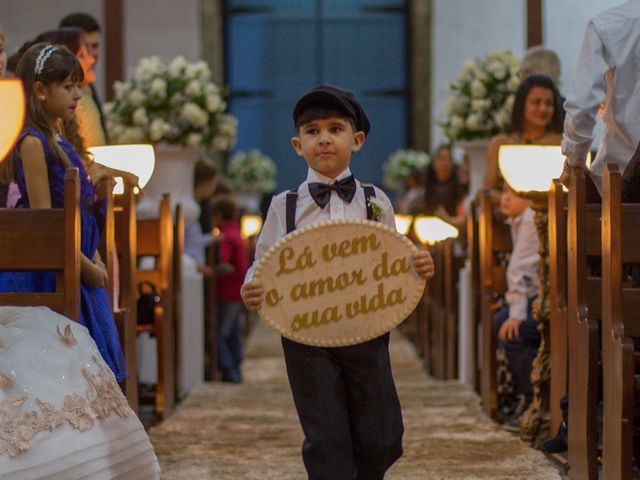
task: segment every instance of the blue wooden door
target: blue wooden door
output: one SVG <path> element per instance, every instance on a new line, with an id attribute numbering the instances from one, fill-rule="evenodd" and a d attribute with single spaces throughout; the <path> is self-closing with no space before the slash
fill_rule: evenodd
<path id="1" fill-rule="evenodd" d="M 226 82 L 230 88 L 230 110 L 239 120 L 238 150 L 259 149 L 275 160 L 278 168 L 278 192 L 294 187 L 306 179 L 306 164 L 290 147 L 290 138 L 295 134 L 290 113 L 296 101 L 305 91 L 320 83 L 330 83 L 353 91 L 361 102 L 373 126 L 363 149 L 353 157 L 351 167 L 358 178 L 382 184 L 382 166 L 391 152 L 407 145 L 407 93 L 406 2 L 401 0 L 227 0 L 226 5 L 225 37 L 226 41 Z"/>

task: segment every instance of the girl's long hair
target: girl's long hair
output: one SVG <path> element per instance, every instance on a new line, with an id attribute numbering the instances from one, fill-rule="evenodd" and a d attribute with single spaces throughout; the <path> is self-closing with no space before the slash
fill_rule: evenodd
<path id="1" fill-rule="evenodd" d="M 75 82 L 82 82 L 84 76 L 82 68 L 75 55 L 64 46 L 58 45 L 47 59 L 41 72 L 36 74 L 35 62 L 41 51 L 52 44 L 44 43 L 37 43 L 26 50 L 20 59 L 16 71 L 16 76 L 22 80 L 26 98 L 26 116 L 24 128 L 32 128 L 41 132 L 45 137 L 54 161 L 69 167 L 70 162 L 63 150 L 57 142 L 55 136 L 58 132 L 53 130 L 49 124 L 45 108 L 42 103 L 36 96 L 34 90 L 34 83 L 39 82 L 46 86 L 57 83 L 62 83 L 68 78 Z M 11 157 L 3 165 L 1 176 L 3 181 L 15 179 L 15 163 L 19 147 L 15 147 Z"/>
<path id="2" fill-rule="evenodd" d="M 55 45 L 64 45 L 77 57 L 82 46 L 82 41 L 84 33 L 82 29 L 75 27 L 64 27 L 43 32 L 36 37 L 33 43 L 46 42 Z M 84 140 L 79 132 L 78 120 L 75 115 L 72 119 L 65 121 L 63 126 L 65 139 L 73 146 L 75 151 L 80 155 L 83 161 L 87 160 L 87 153 Z"/>

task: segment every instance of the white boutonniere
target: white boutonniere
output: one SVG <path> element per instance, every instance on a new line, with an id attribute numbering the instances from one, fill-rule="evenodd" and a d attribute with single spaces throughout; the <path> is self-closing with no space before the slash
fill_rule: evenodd
<path id="1" fill-rule="evenodd" d="M 369 197 L 368 202 L 371 208 L 372 212 L 372 220 L 376 221 L 380 221 L 383 215 L 388 211 L 389 207 L 385 202 L 375 197 Z"/>

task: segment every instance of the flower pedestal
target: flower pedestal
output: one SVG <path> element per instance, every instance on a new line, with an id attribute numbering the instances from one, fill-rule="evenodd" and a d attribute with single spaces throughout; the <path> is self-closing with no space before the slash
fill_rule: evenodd
<path id="1" fill-rule="evenodd" d="M 469 158 L 469 172 L 470 176 L 469 193 L 470 198 L 473 198 L 476 193 L 483 186 L 486 169 L 487 155 L 490 142 L 490 139 L 482 139 L 467 141 L 460 141 L 456 144 L 465 150 Z"/>
<path id="2" fill-rule="evenodd" d="M 173 216 L 176 204 L 181 204 L 186 227 L 198 219 L 200 212 L 200 208 L 193 196 L 193 176 L 195 165 L 199 157 L 197 149 L 161 143 L 155 146 L 155 168 L 154 173 L 144 190 L 144 195 L 140 200 L 137 206 L 137 215 L 139 219 L 158 218 L 159 203 L 164 193 L 170 193 L 171 212 Z"/>
<path id="3" fill-rule="evenodd" d="M 158 218 L 159 212 L 159 204 L 164 193 L 170 193 L 171 214 L 175 216 L 175 206 L 181 204 L 185 228 L 198 220 L 200 208 L 193 196 L 193 177 L 195 165 L 199 157 L 197 149 L 165 144 L 159 144 L 154 147 L 155 153 L 155 169 L 152 177 L 144 189 L 144 193 L 136 208 L 138 219 Z M 202 320 L 204 313 L 203 276 L 197 269 L 196 262 L 183 252 L 182 259 L 182 297 L 179 305 L 180 313 L 180 321 L 176 328 L 180 332 L 176 355 L 178 379 L 177 389 L 180 398 L 203 381 L 204 349 L 204 334 Z M 137 339 L 139 381 L 147 383 L 157 382 L 156 353 L 156 339 L 142 333 Z M 154 258 L 144 258 L 140 264 L 140 269 L 153 268 Z"/>

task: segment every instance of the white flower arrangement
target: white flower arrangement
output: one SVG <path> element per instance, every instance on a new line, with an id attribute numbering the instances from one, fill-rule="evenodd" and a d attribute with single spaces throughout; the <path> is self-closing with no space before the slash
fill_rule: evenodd
<path id="1" fill-rule="evenodd" d="M 192 147 L 225 151 L 234 147 L 237 133 L 237 120 L 231 115 L 224 112 L 226 105 L 221 95 L 220 89 L 210 80 L 211 72 L 206 62 L 189 63 L 180 55 L 167 65 L 157 56 L 142 58 L 130 81 L 114 83 L 115 99 L 104 106 L 110 138 L 116 143 L 164 142 Z"/>
<path id="2" fill-rule="evenodd" d="M 376 197 L 369 197 L 368 202 L 371 208 L 372 216 L 374 221 L 380 221 L 387 212 L 389 207 L 384 201 L 379 199 Z"/>
<path id="3" fill-rule="evenodd" d="M 257 150 L 250 150 L 246 152 L 238 152 L 232 156 L 227 169 L 227 175 L 232 186 L 237 191 L 243 193 L 269 193 L 274 191 L 276 187 L 276 166 L 272 159 Z"/>
<path id="4" fill-rule="evenodd" d="M 401 192 L 406 190 L 406 180 L 413 171 L 424 170 L 429 162 L 429 157 L 425 152 L 409 149 L 402 149 L 396 151 L 391 154 L 387 162 L 382 166 L 385 174 L 383 182 L 385 187 L 395 191 Z"/>
<path id="5" fill-rule="evenodd" d="M 452 141 L 481 139 L 490 137 L 500 132 L 510 119 L 516 91 L 520 83 L 520 69 L 521 61 L 510 52 L 505 50 L 490 53 L 482 59 L 466 60 L 457 81 L 450 85 L 450 94 L 447 100 L 446 113 L 447 120 L 441 124 L 447 137 Z"/>

